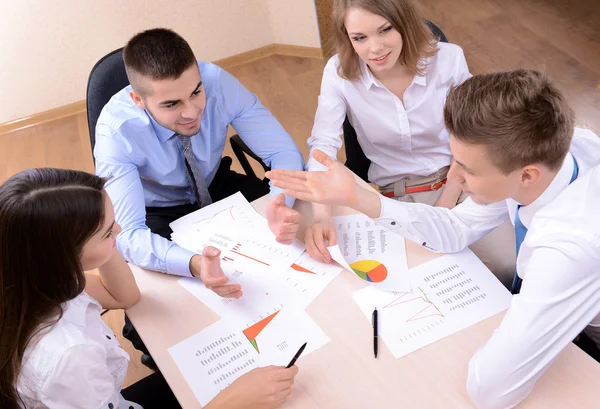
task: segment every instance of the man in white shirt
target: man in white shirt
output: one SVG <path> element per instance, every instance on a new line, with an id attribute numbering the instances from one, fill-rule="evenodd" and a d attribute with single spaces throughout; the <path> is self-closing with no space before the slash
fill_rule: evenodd
<path id="1" fill-rule="evenodd" d="M 358 185 L 349 171 L 323 153 L 317 151 L 314 157 L 329 168 L 326 172 L 304 172 L 274 171 L 268 174 L 274 183 L 296 198 L 334 205 L 346 205 L 364 213 L 382 225 L 434 251 L 445 252 L 460 251 L 508 219 L 514 224 L 517 238 L 517 270 L 513 282 L 514 297 L 501 325 L 473 357 L 469 365 L 467 388 L 474 402 L 481 408 L 502 409 L 515 407 L 529 394 L 536 382 L 564 348 L 576 338 L 583 337 L 594 347 L 600 346 L 600 221 L 596 214 L 600 206 L 600 139 L 590 131 L 574 128 L 573 113 L 560 92 L 544 74 L 530 70 L 514 71 L 475 76 L 450 92 L 444 110 L 445 125 L 451 135 L 450 141 L 454 162 L 448 176 L 456 179 L 470 198 L 452 210 L 390 200 Z"/>

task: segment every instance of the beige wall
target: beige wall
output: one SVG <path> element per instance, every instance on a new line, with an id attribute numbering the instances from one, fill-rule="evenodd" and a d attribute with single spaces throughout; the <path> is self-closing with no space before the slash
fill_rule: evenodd
<path id="1" fill-rule="evenodd" d="M 133 34 L 144 29 L 161 26 L 174 29 L 189 41 L 198 58 L 213 61 L 270 44 L 281 43 L 315 47 L 320 47 L 313 0 L 183 0 L 168 2 L 159 0 L 131 1 L 107 0 L 96 1 L 68 0 L 24 0 L 18 1 L 0 0 L 0 123 L 78 101 L 84 99 L 88 74 L 94 63 L 107 52 L 122 46 Z"/>
<path id="2" fill-rule="evenodd" d="M 267 0 L 271 17 L 272 31 L 275 39 L 275 43 L 315 47 L 321 47 L 319 36 L 314 0 Z"/>

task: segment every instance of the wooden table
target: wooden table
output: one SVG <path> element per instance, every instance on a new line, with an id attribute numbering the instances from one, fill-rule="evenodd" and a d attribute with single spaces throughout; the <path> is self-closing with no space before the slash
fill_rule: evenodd
<path id="1" fill-rule="evenodd" d="M 300 360 L 298 364 L 300 369 L 292 395 L 283 407 L 289 409 L 418 409 L 462 409 L 474 407 L 466 391 L 467 365 L 473 354 L 499 324 L 504 313 L 499 314 L 397 360 L 391 354 L 384 342 L 380 342 L 379 358 L 374 360 L 372 352 L 372 327 L 351 297 L 352 292 L 366 285 L 349 272 L 344 270 L 306 310 L 309 314 L 331 339 L 330 343 Z M 184 409 L 201 407 L 170 355 L 167 349 L 200 331 L 221 318 L 177 283 L 178 277 L 132 267 L 142 294 L 142 300 L 128 311 L 128 315 Z M 600 406 L 600 365 L 571 343 L 542 378 L 520 408 L 591 408 Z M 438 256 L 407 240 L 408 267 L 413 267 Z M 304 232 L 311 219 L 312 212 L 308 203 L 298 202 L 295 207 L 305 216 L 300 231 Z M 252 204 L 263 215 L 268 198 L 263 197 Z M 334 215 L 354 214 L 350 208 L 335 208 Z"/>

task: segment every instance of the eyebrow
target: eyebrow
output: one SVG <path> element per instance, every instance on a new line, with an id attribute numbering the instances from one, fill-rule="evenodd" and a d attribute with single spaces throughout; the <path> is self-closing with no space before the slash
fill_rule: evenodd
<path id="1" fill-rule="evenodd" d="M 383 24 L 377 28 L 377 32 L 378 31 L 387 25 L 391 23 L 387 22 Z M 348 34 L 352 35 L 356 35 L 361 34 L 359 35 L 364 35 L 363 33 L 357 32 L 351 32 Z"/>
<path id="2" fill-rule="evenodd" d="M 106 237 L 110 230 L 113 229 L 116 221 L 114 219 L 113 221 L 110 225 L 108 229 L 103 233 L 102 237 Z"/>
<path id="3" fill-rule="evenodd" d="M 470 172 L 474 172 L 473 170 L 467 167 L 467 166 L 455 159 L 454 160 L 455 164 L 456 163 L 464 169 Z"/>
<path id="4" fill-rule="evenodd" d="M 180 102 L 180 100 L 168 100 L 160 102 L 160 105 L 169 105 L 174 104 Z M 201 79 L 195 88 L 190 95 L 192 95 L 200 89 L 200 88 L 203 84 L 202 80 Z"/>

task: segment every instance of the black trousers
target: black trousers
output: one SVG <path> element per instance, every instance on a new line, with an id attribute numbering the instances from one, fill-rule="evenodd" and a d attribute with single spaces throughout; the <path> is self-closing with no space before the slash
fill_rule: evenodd
<path id="1" fill-rule="evenodd" d="M 160 371 L 155 373 L 144 378 L 120 392 L 126 400 L 137 403 L 145 409 L 180 409 L 181 407 Z M 128 409 L 126 408 L 118 408 L 121 409 Z"/>
<path id="2" fill-rule="evenodd" d="M 598 362 L 600 362 L 600 351 L 593 340 L 588 337 L 583 331 L 577 339 L 573 342 L 580 348 L 590 356 Z"/>
<path id="3" fill-rule="evenodd" d="M 214 202 L 221 200 L 237 192 L 241 192 L 248 201 L 252 201 L 261 197 L 269 193 L 269 186 L 267 181 L 234 172 L 230 168 L 233 160 L 229 157 L 223 157 L 214 178 L 209 187 L 209 192 Z M 146 224 L 152 232 L 168 239 L 169 239 L 172 232 L 169 224 L 175 220 L 199 209 L 198 205 L 196 203 L 170 207 L 146 207 Z M 135 348 L 149 355 L 148 351 L 131 322 L 125 313 L 125 325 L 123 329 L 123 336 L 131 342 Z"/>

